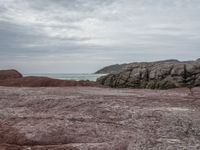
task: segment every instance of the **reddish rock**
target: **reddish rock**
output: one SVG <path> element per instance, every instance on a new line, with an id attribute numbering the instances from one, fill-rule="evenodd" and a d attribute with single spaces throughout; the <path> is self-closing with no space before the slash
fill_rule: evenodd
<path id="1" fill-rule="evenodd" d="M 0 80 L 11 79 L 22 78 L 23 77 L 22 74 L 15 70 L 0 70 Z"/>
<path id="2" fill-rule="evenodd" d="M 97 85 L 96 82 L 88 81 L 82 81 L 68 80 L 64 80 L 54 79 L 46 77 L 36 77 L 30 76 L 32 77 L 25 77 L 21 78 L 13 79 L 0 80 L 0 86 L 23 87 L 57 87 L 74 86 L 95 86 Z"/>
<path id="3" fill-rule="evenodd" d="M 192 88 L 193 94 L 186 88 L 182 88 L 170 90 L 124 89 L 99 88 L 95 87 L 68 87 L 62 88 L 58 87 L 44 88 L 30 88 L 0 87 L 0 150 L 200 150 L 200 87 Z"/>
<path id="4" fill-rule="evenodd" d="M 57 87 L 74 86 L 97 86 L 97 84 L 96 82 L 88 81 L 82 81 L 68 80 L 64 80 L 54 79 L 46 77 L 34 77 L 36 76 L 23 77 L 18 71 L 14 70 L 0 70 L 0 86 L 23 87 Z"/>

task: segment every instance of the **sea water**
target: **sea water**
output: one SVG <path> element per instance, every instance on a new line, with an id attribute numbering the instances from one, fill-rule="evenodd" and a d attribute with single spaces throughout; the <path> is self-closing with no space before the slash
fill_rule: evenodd
<path id="1" fill-rule="evenodd" d="M 77 80 L 75 81 L 85 80 L 96 81 L 96 79 L 104 75 L 107 75 L 105 74 L 88 74 L 82 73 L 78 74 L 74 74 L 58 73 L 31 73 L 27 74 L 24 74 L 24 76 L 39 76 L 52 78 L 56 79 L 69 80 Z"/>

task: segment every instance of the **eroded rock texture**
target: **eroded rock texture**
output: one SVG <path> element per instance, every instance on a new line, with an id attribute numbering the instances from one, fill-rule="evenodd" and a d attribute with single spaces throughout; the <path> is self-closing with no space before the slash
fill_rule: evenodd
<path id="1" fill-rule="evenodd" d="M 191 87 L 200 86 L 200 61 L 199 59 L 195 61 L 192 61 L 182 62 L 175 60 L 171 60 L 155 62 L 147 63 L 134 63 L 127 65 L 125 69 L 119 73 L 115 74 L 111 74 L 98 78 L 97 81 L 101 84 L 112 87 L 123 88 L 127 87 L 136 88 L 140 88 L 161 89 L 166 89 L 180 87 Z"/>
<path id="2" fill-rule="evenodd" d="M 191 95 L 188 89 L 159 90 L 113 89 L 104 88 L 84 87 L 47 88 L 16 88 L 0 87 L 0 150 L 200 150 L 200 88 L 193 88 L 193 95 Z"/>

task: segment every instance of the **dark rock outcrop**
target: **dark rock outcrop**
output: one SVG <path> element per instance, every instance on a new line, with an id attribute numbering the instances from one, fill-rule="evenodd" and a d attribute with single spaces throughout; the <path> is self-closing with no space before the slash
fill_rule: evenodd
<path id="1" fill-rule="evenodd" d="M 0 80 L 11 79 L 22 78 L 22 74 L 15 70 L 0 70 Z"/>
<path id="2" fill-rule="evenodd" d="M 200 63 L 199 59 L 195 61 L 186 61 L 182 62 L 175 60 L 168 60 L 164 61 L 152 62 L 146 63 L 148 62 L 136 63 L 128 64 L 125 70 L 121 71 L 120 73 L 112 74 L 107 75 L 99 78 L 97 80 L 100 84 L 112 87 L 120 88 L 124 88 L 128 87 L 133 88 L 140 88 L 161 89 L 165 89 L 181 87 L 200 86 Z"/>
<path id="3" fill-rule="evenodd" d="M 108 66 L 105 67 L 95 72 L 95 74 L 116 74 L 121 72 L 125 70 L 131 66 L 137 65 L 138 64 L 137 62 L 133 62 L 133 63 L 116 64 Z M 157 61 L 158 62 L 162 62 L 169 61 L 174 62 L 172 61 L 177 62 L 178 62 L 178 60 L 172 59 L 171 60 Z M 147 63 L 145 62 L 140 62 L 143 63 Z"/>

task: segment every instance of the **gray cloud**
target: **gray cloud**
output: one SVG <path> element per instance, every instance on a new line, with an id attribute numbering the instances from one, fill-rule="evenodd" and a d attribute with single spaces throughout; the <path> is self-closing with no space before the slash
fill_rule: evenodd
<path id="1" fill-rule="evenodd" d="M 175 58 L 183 60 L 190 59 L 194 59 L 200 56 L 200 22 L 199 18 L 200 8 L 200 0 L 105 0 L 36 0 L 32 1 L 26 0 L 0 0 L 0 68 L 16 68 L 23 72 L 93 72 L 103 66 L 115 63 L 120 63 L 136 61 L 149 61 L 153 60 Z"/>

